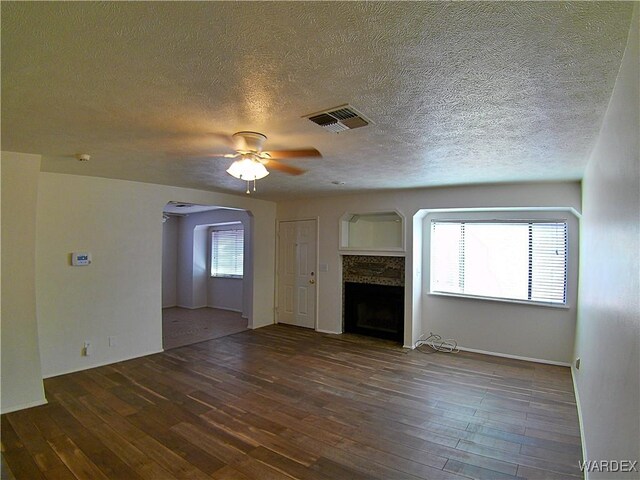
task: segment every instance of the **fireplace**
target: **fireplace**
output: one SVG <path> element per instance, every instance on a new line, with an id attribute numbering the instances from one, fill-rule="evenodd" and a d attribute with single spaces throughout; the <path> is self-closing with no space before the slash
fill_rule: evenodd
<path id="1" fill-rule="evenodd" d="M 344 313 L 345 319 L 345 332 L 361 334 L 396 341 L 402 343 L 404 330 L 404 287 L 350 282 L 345 282 L 345 309 Z"/>
<path id="2" fill-rule="evenodd" d="M 344 331 L 348 333 L 354 333 L 392 340 L 403 344 L 404 326 L 404 291 L 405 261 L 404 257 L 389 256 L 359 255 L 343 255 L 343 309 Z"/>

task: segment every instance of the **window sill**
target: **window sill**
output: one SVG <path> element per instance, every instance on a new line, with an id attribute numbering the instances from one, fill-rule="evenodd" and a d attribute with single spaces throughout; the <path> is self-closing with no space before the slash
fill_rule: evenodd
<path id="1" fill-rule="evenodd" d="M 496 302 L 507 303 L 550 308 L 569 310 L 570 306 L 566 304 L 560 304 L 537 302 L 491 297 L 477 296 L 449 293 L 437 292 L 427 292 L 428 295 L 448 297 L 475 300 L 492 301 Z"/>
<path id="2" fill-rule="evenodd" d="M 210 278 L 223 279 L 243 279 L 243 276 L 233 275 L 211 275 Z"/>

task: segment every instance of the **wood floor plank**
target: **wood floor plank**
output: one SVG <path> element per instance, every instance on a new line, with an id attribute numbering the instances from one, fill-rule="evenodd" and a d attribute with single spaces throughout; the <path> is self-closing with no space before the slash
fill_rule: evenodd
<path id="1" fill-rule="evenodd" d="M 350 468 L 345 465 L 333 461 L 323 457 L 320 457 L 311 467 L 311 469 L 319 472 L 325 476 L 332 479 L 364 480 L 372 480 L 374 477 Z"/>
<path id="2" fill-rule="evenodd" d="M 182 438 L 169 428 L 176 423 L 173 422 L 163 423 L 162 416 L 151 416 L 146 412 L 140 412 L 129 417 L 133 423 L 165 448 L 173 453 L 178 455 L 190 465 L 207 474 L 211 474 L 216 470 L 224 466 L 224 462 L 208 454 L 196 445 L 184 442 Z M 141 442 L 147 439 L 142 437 Z"/>
<path id="3" fill-rule="evenodd" d="M 187 423 L 182 423 L 172 427 L 173 431 L 182 436 L 183 440 L 199 446 L 212 456 L 226 463 L 233 463 L 238 462 L 245 458 L 247 452 L 256 448 L 254 445 L 246 449 L 237 443 L 235 438 L 223 431 L 211 428 L 207 429 Z"/>
<path id="4" fill-rule="evenodd" d="M 205 480 L 209 478 L 208 475 L 156 440 L 150 436 L 146 436 L 135 440 L 131 443 L 141 451 L 142 451 L 163 468 L 179 479 L 184 479 Z"/>
<path id="5" fill-rule="evenodd" d="M 294 478 L 314 480 L 333 480 L 330 478 L 319 472 L 306 467 L 310 465 L 304 465 L 267 448 L 260 446 L 250 452 L 249 455 L 274 469 L 279 471 Z"/>
<path id="6" fill-rule="evenodd" d="M 450 472 L 473 478 L 484 480 L 517 480 L 519 477 L 480 467 L 475 465 L 471 465 L 451 459 L 449 459 L 443 470 Z"/>
<path id="7" fill-rule="evenodd" d="M 59 448 L 66 447 L 62 450 L 71 461 L 75 458 L 86 459 L 98 468 L 109 478 L 137 479 L 141 478 L 112 452 L 87 428 L 60 404 L 50 403 L 51 416 L 64 432 L 64 435 L 49 439 L 48 443 Z M 72 450 L 71 446 L 81 451 L 77 454 Z M 64 462 L 72 472 L 76 473 L 67 462 Z M 60 452 L 56 451 L 60 457 Z"/>
<path id="8" fill-rule="evenodd" d="M 211 478 L 215 480 L 252 480 L 251 478 L 240 472 L 234 468 L 228 465 L 218 470 L 211 475 Z"/>
<path id="9" fill-rule="evenodd" d="M 551 480 L 579 478 L 580 436 L 570 369 L 466 352 L 455 354 L 430 354 L 404 349 L 392 343 L 348 334 L 337 336 L 281 325 L 275 325 L 123 362 L 45 380 L 45 391 L 50 404 L 1 416 L 3 458 L 16 480 L 85 478 L 168 479 L 273 479 L 442 480 L 545 478 Z"/>
<path id="10" fill-rule="evenodd" d="M 120 435 L 107 424 L 101 424 L 91 427 L 94 434 L 113 452 L 135 471 L 140 477 L 151 480 L 162 479 L 175 480 L 178 479 L 152 460 L 140 450 L 132 445 L 126 438 Z"/>
<path id="11" fill-rule="evenodd" d="M 83 452 L 72 440 L 65 436 L 59 436 L 48 441 L 52 447 L 71 472 L 80 480 L 90 480 L 94 479 L 101 480 L 108 480 L 108 478 Z M 134 478 L 139 477 L 133 473 Z"/>
<path id="12" fill-rule="evenodd" d="M 3 480 L 15 480 L 15 476 L 9 467 L 4 457 L 4 454 L 0 454 L 0 478 Z"/>
<path id="13" fill-rule="evenodd" d="M 86 408 L 92 412 L 105 423 L 111 426 L 128 439 L 132 439 L 139 438 L 145 435 L 143 431 L 136 427 L 128 421 L 126 417 L 121 416 L 117 411 L 111 408 L 109 404 L 105 404 L 95 401 L 93 398 L 84 398 L 78 399 Z"/>
<path id="14" fill-rule="evenodd" d="M 0 426 L 2 435 L 0 439 L 2 447 L 2 452 L 16 450 L 24 448 L 24 445 L 20 438 L 15 431 L 9 420 L 9 415 L 2 415 L 0 418 L 1 421 Z"/>
<path id="15" fill-rule="evenodd" d="M 39 480 L 40 479 L 44 480 L 45 478 L 35 462 L 33 457 L 29 451 L 25 448 L 15 448 L 3 452 L 2 454 L 11 472 L 15 477 L 17 479 Z"/>
<path id="16" fill-rule="evenodd" d="M 523 466 L 538 467 L 543 463 L 547 470 L 570 475 L 575 475 L 579 473 L 578 461 L 578 457 L 573 464 L 562 463 L 558 463 L 549 459 L 544 459 L 523 454 L 510 452 L 506 452 L 463 440 L 458 443 L 458 448 L 467 452 L 500 460 L 513 462 Z"/>
<path id="17" fill-rule="evenodd" d="M 580 436 L 572 435 L 568 435 L 530 427 L 525 430 L 525 436 L 551 440 L 552 440 L 566 444 L 572 445 L 580 447 L 581 443 Z"/>
<path id="18" fill-rule="evenodd" d="M 270 480 L 290 480 L 294 477 L 272 467 L 248 456 L 241 461 L 232 465 L 236 469 L 248 477 L 253 479 Z"/>
<path id="19" fill-rule="evenodd" d="M 537 468 L 521 465 L 518 466 L 518 476 L 524 478 L 535 480 L 581 480 L 584 478 L 582 474 L 572 475 L 565 473 L 560 473 L 547 470 L 543 468 Z"/>
<path id="20" fill-rule="evenodd" d="M 11 417 L 10 421 L 16 433 L 32 456 L 39 469 L 46 475 L 48 471 L 55 470 L 59 471 L 65 469 L 64 465 L 43 436 L 41 432 L 31 420 L 30 409 L 17 412 Z"/>
<path id="21" fill-rule="evenodd" d="M 368 476 L 381 480 L 388 478 L 393 478 L 399 480 L 414 480 L 419 477 L 412 475 L 376 462 L 371 460 L 371 454 L 368 458 L 355 454 L 337 446 L 327 444 L 312 437 L 292 431 L 290 432 L 286 431 L 282 434 L 292 439 L 303 448 L 317 453 L 335 462 L 346 466 Z"/>

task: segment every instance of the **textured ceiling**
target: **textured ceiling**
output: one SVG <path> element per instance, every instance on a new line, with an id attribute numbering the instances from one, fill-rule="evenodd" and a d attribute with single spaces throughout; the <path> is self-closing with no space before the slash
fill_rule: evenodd
<path id="1" fill-rule="evenodd" d="M 632 3 L 616 2 L 481 2 L 104 2 L 1 2 L 2 26 L 2 150 L 43 154 L 42 170 L 243 193 L 243 183 L 224 173 L 231 160 L 207 158 L 207 154 L 231 152 L 223 137 L 240 130 L 255 130 L 267 135 L 266 149 L 316 147 L 324 158 L 294 161 L 309 172 L 296 178 L 275 172 L 258 182 L 258 198 L 324 195 L 338 192 L 481 183 L 580 179 L 615 82 L 630 23 Z M 370 126 L 338 134 L 327 132 L 301 116 L 349 102 L 374 123 Z M 77 162 L 74 153 L 91 153 L 90 162 Z"/>

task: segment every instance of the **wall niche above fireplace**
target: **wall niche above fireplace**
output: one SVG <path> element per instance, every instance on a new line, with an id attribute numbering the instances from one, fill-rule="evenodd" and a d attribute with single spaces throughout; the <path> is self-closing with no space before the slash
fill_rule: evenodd
<path id="1" fill-rule="evenodd" d="M 377 254 L 383 254 L 387 252 L 397 255 L 404 250 L 405 241 L 404 236 L 404 218 L 398 211 L 387 211 L 383 212 L 363 213 L 345 213 L 340 220 L 340 250 L 344 252 L 356 252 L 364 254 L 371 252 Z"/>

